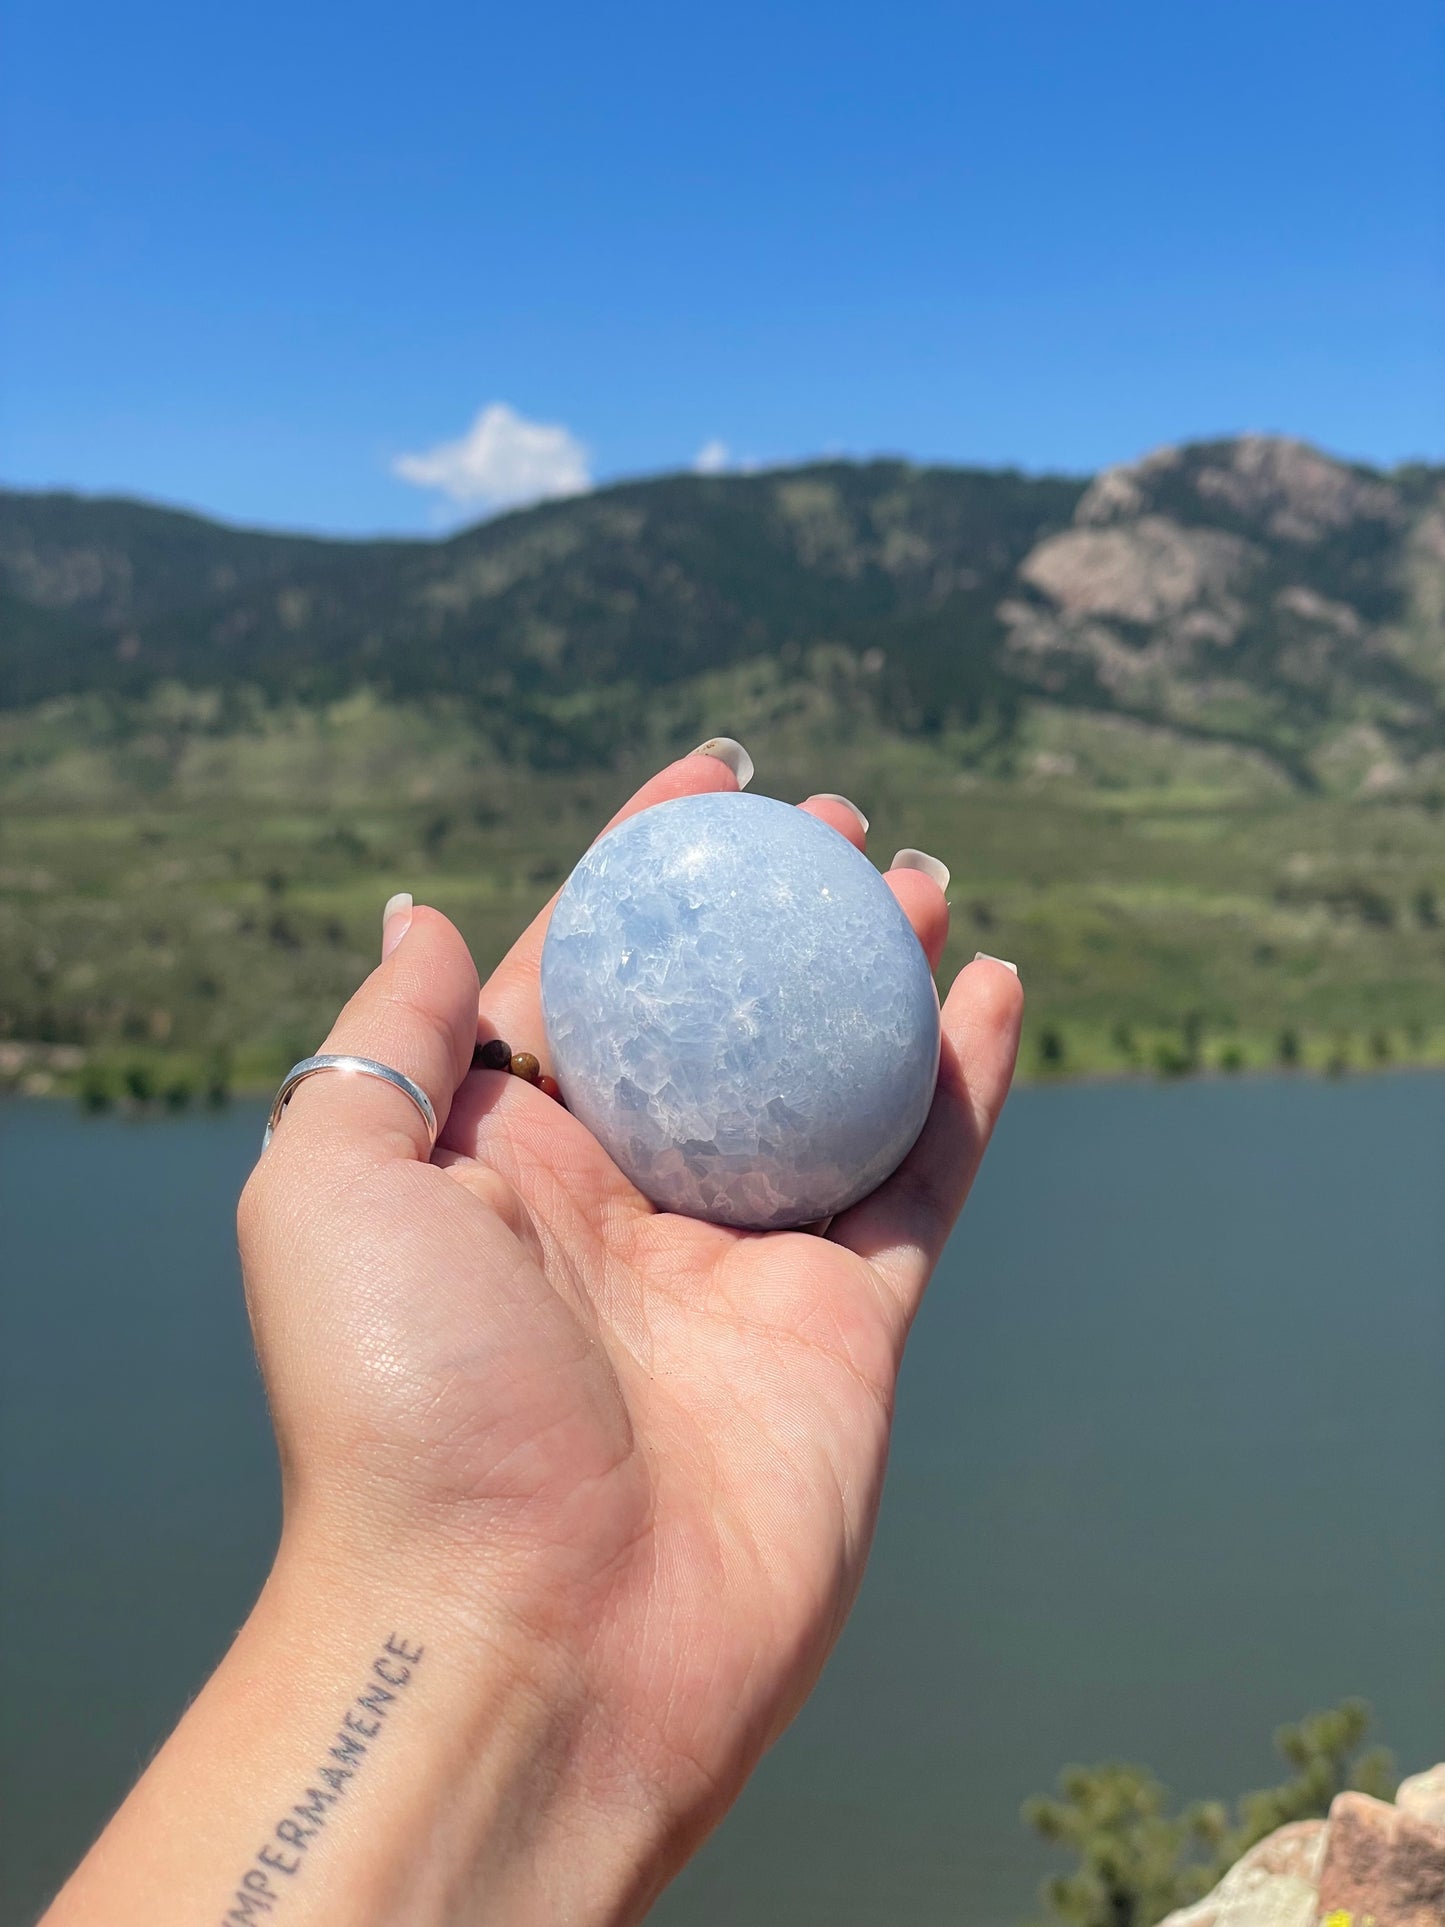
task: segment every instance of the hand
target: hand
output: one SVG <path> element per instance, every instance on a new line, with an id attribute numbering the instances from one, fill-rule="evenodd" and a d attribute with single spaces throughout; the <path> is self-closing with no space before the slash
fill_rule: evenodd
<path id="1" fill-rule="evenodd" d="M 814 1682 L 858 1588 L 883 1478 L 896 1375 L 908 1326 L 1002 1107 L 1014 1063 L 1022 1001 L 1015 974 L 987 958 L 962 971 L 945 1003 L 938 1093 L 925 1132 L 897 1174 L 820 1234 L 740 1232 L 654 1211 L 564 1106 L 518 1077 L 469 1068 L 479 1034 L 545 1055 L 537 983 L 545 910 L 481 990 L 464 942 L 439 912 L 418 907 L 388 930 L 389 954 L 344 1010 L 323 1049 L 364 1054 L 402 1069 L 428 1091 L 443 1127 L 433 1156 L 414 1105 L 378 1080 L 324 1075 L 299 1086 L 241 1201 L 241 1245 L 249 1305 L 283 1461 L 286 1524 L 274 1592 L 292 1620 L 308 1598 L 379 1604 L 372 1637 L 395 1630 L 423 1645 L 457 1705 L 504 1706 L 515 1797 L 511 1847 L 459 1841 L 455 1920 L 631 1920 L 719 1818 Z M 685 793 L 737 787 L 725 762 L 701 753 L 675 763 L 635 796 L 623 815 Z M 920 870 L 887 877 L 935 965 L 948 922 L 942 890 Z M 802 805 L 862 847 L 862 826 L 833 799 Z M 493 1834 L 506 1805 L 492 1789 L 476 1810 Z"/>

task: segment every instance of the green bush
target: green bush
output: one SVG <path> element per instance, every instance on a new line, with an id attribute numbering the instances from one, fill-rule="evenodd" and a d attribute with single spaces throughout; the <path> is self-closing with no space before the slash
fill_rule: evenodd
<path id="1" fill-rule="evenodd" d="M 115 1092 L 112 1079 L 105 1067 L 95 1063 L 87 1063 L 81 1071 L 77 1085 L 77 1096 L 82 1109 L 91 1112 L 99 1112 L 109 1109 L 115 1101 Z"/>
<path id="2" fill-rule="evenodd" d="M 213 1108 L 219 1108 L 228 1102 L 231 1090 L 232 1067 L 229 1051 L 216 1051 L 207 1058 L 202 1072 L 202 1090 L 206 1103 Z"/>
<path id="3" fill-rule="evenodd" d="M 1053 1025 L 1044 1025 L 1038 1035 L 1037 1054 L 1040 1068 L 1048 1072 L 1057 1072 L 1063 1069 L 1067 1055 L 1065 1039 L 1061 1030 Z"/>
<path id="4" fill-rule="evenodd" d="M 127 1065 L 122 1072 L 122 1083 L 126 1094 L 137 1103 L 148 1103 L 156 1096 L 156 1079 L 150 1065 L 137 1061 Z"/>

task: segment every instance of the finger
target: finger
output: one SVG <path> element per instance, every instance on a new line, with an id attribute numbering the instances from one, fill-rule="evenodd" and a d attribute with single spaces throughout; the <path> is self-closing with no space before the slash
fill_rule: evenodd
<path id="1" fill-rule="evenodd" d="M 841 834 L 861 852 L 865 849 L 869 822 L 861 810 L 850 799 L 835 793 L 819 793 L 804 800 L 798 807 L 803 811 L 827 823 Z"/>
<path id="2" fill-rule="evenodd" d="M 544 1072 L 551 1073 L 543 1036 L 538 984 L 542 947 L 558 891 L 530 923 L 488 981 L 481 996 L 477 1035 L 484 1039 L 498 1035 L 516 1049 L 536 1053 Z M 713 738 L 655 775 L 611 819 L 598 836 L 645 809 L 682 796 L 745 789 L 755 770 L 747 750 L 730 738 Z"/>
<path id="3" fill-rule="evenodd" d="M 871 1195 L 836 1218 L 829 1234 L 833 1241 L 867 1259 L 899 1307 L 906 1325 L 912 1318 L 927 1281 L 964 1202 L 1008 1092 L 1017 1052 L 1024 997 L 1016 972 L 1004 962 L 981 956 L 959 974 L 945 1003 L 939 1078 L 934 1102 L 922 1134 L 898 1170 Z"/>
<path id="4" fill-rule="evenodd" d="M 365 1056 L 401 1072 L 426 1091 L 442 1127 L 456 1090 L 470 1066 L 476 1026 L 477 974 L 466 944 L 452 924 L 435 909 L 405 905 L 406 924 L 398 913 L 387 924 L 387 938 L 395 946 L 348 1002 L 320 1050 Z M 279 1122 L 266 1162 L 282 1165 L 294 1158 L 375 1163 L 400 1158 L 425 1160 L 431 1152 L 430 1136 L 417 1106 L 404 1092 L 370 1075 L 325 1071 L 299 1084 Z"/>
<path id="5" fill-rule="evenodd" d="M 936 970 L 941 960 L 949 929 L 949 909 L 944 892 L 948 873 L 941 864 L 937 865 L 945 880 L 942 884 L 932 873 L 913 867 L 897 867 L 893 867 L 883 877 L 905 912 L 925 952 L 931 969 Z"/>
<path id="6" fill-rule="evenodd" d="M 746 790 L 754 774 L 753 760 L 744 747 L 734 739 L 719 737 L 710 739 L 654 776 L 622 807 L 599 833 L 599 837 L 623 821 L 658 803 L 684 795 L 723 791 Z"/>

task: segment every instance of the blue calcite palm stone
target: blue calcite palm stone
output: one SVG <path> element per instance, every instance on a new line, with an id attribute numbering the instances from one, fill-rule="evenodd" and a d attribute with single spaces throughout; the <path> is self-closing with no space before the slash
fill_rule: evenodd
<path id="1" fill-rule="evenodd" d="M 620 824 L 593 846 L 568 879 L 552 915 L 541 962 L 541 995 L 547 1041 L 564 1099 L 643 1194 L 662 1208 L 729 1225 L 761 1229 L 799 1225 L 837 1212 L 870 1192 L 897 1166 L 920 1132 L 932 1100 L 939 1056 L 939 1005 L 927 959 L 899 904 L 872 864 L 829 826 L 785 803 L 744 793 L 713 793 L 663 802 Z"/>

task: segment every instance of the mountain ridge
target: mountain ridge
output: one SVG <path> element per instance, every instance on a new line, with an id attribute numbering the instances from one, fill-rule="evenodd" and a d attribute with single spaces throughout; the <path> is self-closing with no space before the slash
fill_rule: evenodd
<path id="1" fill-rule="evenodd" d="M 1085 479 L 878 461 L 817 463 L 747 475 L 655 477 L 525 509 L 437 538 L 338 538 L 243 529 L 124 498 L 0 490 L 0 708 L 99 691 L 123 701 L 168 682 L 311 704 L 369 687 L 393 701 L 459 700 L 512 756 L 543 766 L 604 763 L 620 726 L 652 695 L 755 664 L 799 692 L 844 677 L 857 710 L 891 732 L 956 743 L 960 756 L 1029 757 L 1039 715 L 1112 720 L 1262 756 L 1301 787 L 1416 787 L 1445 784 L 1445 469 L 1419 464 L 1385 471 L 1339 460 L 1286 437 L 1242 436 L 1167 448 Z"/>

